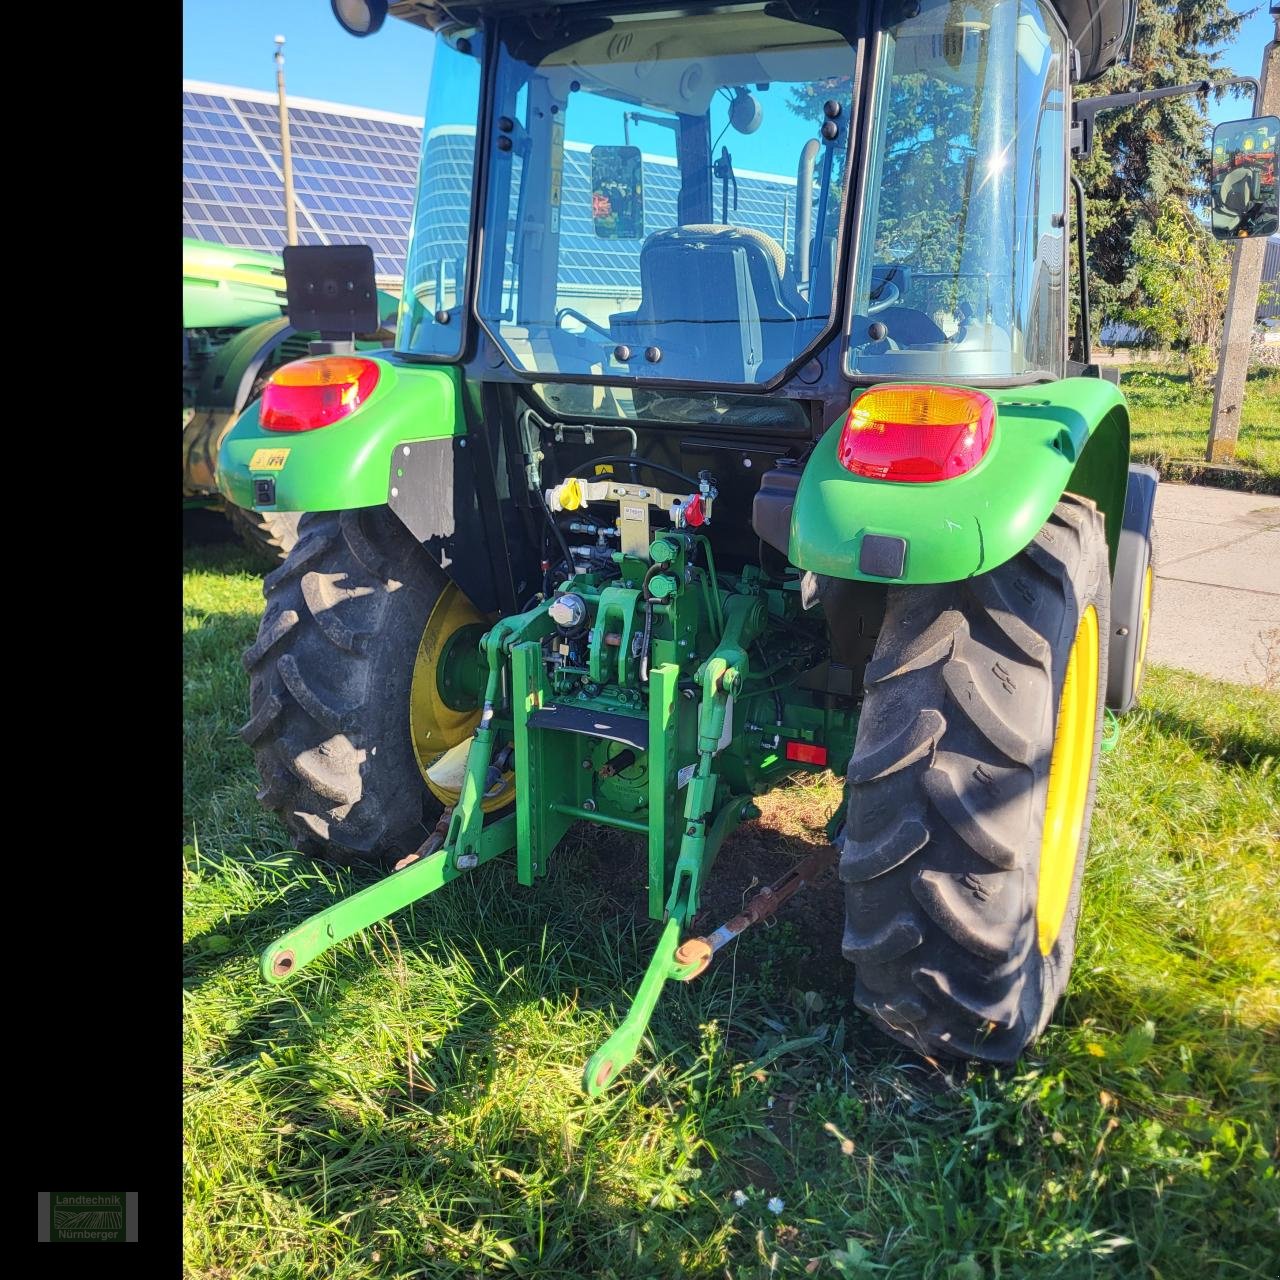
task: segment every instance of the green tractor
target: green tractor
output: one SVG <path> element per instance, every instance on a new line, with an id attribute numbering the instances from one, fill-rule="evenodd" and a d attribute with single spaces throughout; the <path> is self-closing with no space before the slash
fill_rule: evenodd
<path id="1" fill-rule="evenodd" d="M 264 979 L 280 983 L 350 934 L 502 856 L 525 887 L 540 879 L 574 824 L 599 824 L 643 839 L 656 948 L 627 1016 L 585 1067 L 584 1088 L 598 1094 L 632 1061 L 664 984 L 697 977 L 723 945 L 838 861 L 854 1002 L 887 1034 L 927 1054 L 1011 1062 L 1046 1028 L 1072 964 L 1106 708 L 1127 711 L 1141 687 L 1152 600 L 1154 471 L 1130 465 L 1127 404 L 1088 358 L 1087 305 L 1070 345 L 1069 199 L 1071 150 L 1088 144 L 1089 105 L 1071 94 L 1114 62 L 1134 18 L 1130 0 L 932 0 L 652 3 L 399 0 L 390 13 L 437 33 L 418 194 L 394 349 L 371 356 L 341 351 L 284 366 L 222 442 L 217 482 L 245 510 L 303 512 L 294 551 L 265 581 L 266 612 L 249 651 L 251 716 L 243 731 L 262 775 L 261 797 L 307 854 L 389 867 L 392 873 L 291 930 L 263 953 Z M 830 769 L 848 779 L 831 842 L 716 930 L 693 927 L 716 854 L 761 793 L 796 772 Z M 341 22 L 359 34 L 381 27 L 387 4 L 333 0 Z"/>
<path id="2" fill-rule="evenodd" d="M 287 320 L 283 259 L 278 255 L 183 238 L 183 498 L 186 508 L 219 508 L 249 548 L 274 560 L 284 559 L 297 537 L 298 513 L 290 511 L 258 511 L 223 501 L 216 484 L 216 463 L 220 442 L 244 409 L 260 395 L 268 377 L 278 366 L 308 355 L 315 333 L 298 333 Z M 393 322 L 398 300 L 390 294 L 380 295 L 380 311 Z M 380 346 L 392 336 L 389 328 L 369 336 L 365 346 Z"/>

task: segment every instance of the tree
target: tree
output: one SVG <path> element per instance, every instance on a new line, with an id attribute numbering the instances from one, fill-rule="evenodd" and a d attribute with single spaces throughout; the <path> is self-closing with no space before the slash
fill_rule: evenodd
<path id="1" fill-rule="evenodd" d="M 1090 292 L 1096 330 L 1140 303 L 1134 239 L 1138 227 L 1152 225 L 1170 200 L 1189 208 L 1202 202 L 1207 188 L 1207 118 L 1203 99 L 1186 96 L 1104 113 L 1098 117 L 1091 157 L 1074 162 L 1085 188 L 1089 244 Z M 1234 72 L 1223 63 L 1223 48 L 1252 10 L 1236 14 L 1225 0 L 1178 0 L 1177 4 L 1139 0 L 1137 25 L 1129 62 L 1112 68 L 1100 80 L 1076 89 L 1077 98 L 1233 76 Z"/>
<path id="2" fill-rule="evenodd" d="M 1154 225 L 1141 224 L 1133 236 L 1134 280 L 1139 302 L 1124 309 L 1123 318 L 1147 332 L 1162 345 L 1182 353 L 1191 386 L 1199 388 L 1210 386 L 1217 364 L 1228 290 L 1230 259 L 1228 253 L 1180 200 L 1169 198 L 1163 204 Z"/>

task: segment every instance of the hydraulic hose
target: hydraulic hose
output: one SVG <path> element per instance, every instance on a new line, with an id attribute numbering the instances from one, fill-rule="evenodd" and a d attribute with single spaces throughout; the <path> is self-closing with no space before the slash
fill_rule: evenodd
<path id="1" fill-rule="evenodd" d="M 585 462 L 567 472 L 567 476 L 577 476 L 585 473 L 597 465 L 615 464 L 633 467 L 642 467 L 671 476 L 690 486 L 692 491 L 699 491 L 700 481 L 678 470 L 661 463 L 631 455 L 604 455 Z"/>
<path id="2" fill-rule="evenodd" d="M 641 589 L 645 607 L 645 619 L 641 645 L 639 674 L 642 683 L 647 683 L 649 676 L 649 654 L 653 614 L 653 598 L 650 592 L 650 581 L 665 566 L 654 563 L 647 571 L 643 579 Z"/>
<path id="3" fill-rule="evenodd" d="M 567 543 L 548 506 L 541 488 L 533 489 L 544 512 L 547 521 L 550 526 L 561 551 L 567 571 L 572 574 L 575 566 Z"/>

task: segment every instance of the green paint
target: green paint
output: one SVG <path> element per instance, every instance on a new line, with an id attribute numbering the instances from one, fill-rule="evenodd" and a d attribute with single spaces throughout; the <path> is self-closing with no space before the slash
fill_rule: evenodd
<path id="1" fill-rule="evenodd" d="M 621 1070 L 635 1058 L 660 996 L 668 980 L 680 976 L 684 970 L 675 962 L 675 953 L 680 941 L 682 922 L 673 917 L 663 928 L 654 954 L 641 981 L 631 1007 L 623 1021 L 588 1061 L 583 1071 L 583 1087 L 590 1097 L 600 1096 L 616 1079 Z"/>
<path id="2" fill-rule="evenodd" d="M 279 984 L 339 942 L 467 873 L 455 866 L 453 849 L 446 847 L 313 916 L 272 943 L 261 957 L 261 974 L 266 981 Z M 511 849 L 515 839 L 515 818 L 510 815 L 484 828 L 474 850 L 478 866 Z"/>
<path id="3" fill-rule="evenodd" d="M 657 948 L 626 1019 L 589 1063 L 584 1080 L 589 1093 L 599 1093 L 634 1058 L 665 982 L 693 974 L 675 961 L 676 948 L 698 909 L 702 886 L 726 838 L 741 821 L 758 813 L 751 799 L 771 775 L 800 768 L 775 751 L 777 732 L 828 745 L 834 756 L 847 755 L 855 721 L 852 709 L 835 710 L 828 699 L 785 684 L 795 652 L 794 632 L 771 631 L 771 613 L 796 623 L 797 593 L 764 582 L 759 570 L 749 566 L 727 590 L 706 567 L 689 563 L 702 538 L 667 533 L 654 542 L 664 574 L 649 576 L 651 560 L 619 555 L 620 580 L 605 581 L 597 574 L 578 575 L 563 585 L 581 596 L 591 612 L 590 639 L 567 640 L 557 632 L 545 605 L 495 623 L 478 643 L 471 636 L 465 651 L 482 653 L 483 692 L 475 672 L 466 679 L 482 708 L 459 798 L 439 852 L 306 922 L 272 945 L 263 957 L 263 973 L 271 982 L 293 973 L 344 937 L 452 881 L 469 868 L 514 849 L 517 879 L 524 886 L 546 875 L 557 847 L 574 822 L 593 823 L 646 837 L 649 912 L 664 924 Z M 584 734 L 537 723 L 536 712 L 552 706 L 648 725 L 648 749 L 626 747 L 604 734 Z M 496 753 L 511 747 L 517 800 L 514 814 L 485 827 L 481 803 Z M 651 639 L 647 668 L 639 652 L 646 621 Z M 668 578 L 665 600 L 652 600 L 653 581 Z M 625 750 L 630 762 L 605 775 L 601 772 Z M 284 951 L 292 952 L 286 970 L 279 963 Z M 608 644 L 605 635 L 621 636 L 622 644 Z"/>
<path id="4" fill-rule="evenodd" d="M 1093 498 L 1106 515 L 1114 559 L 1128 460 L 1128 414 L 1122 395 L 1113 384 L 1097 378 L 1072 378 L 1052 383 L 990 392 L 998 411 L 996 431 L 988 452 L 976 469 L 962 476 L 936 483 L 889 482 L 854 475 L 839 464 L 836 450 L 843 422 L 833 425 L 818 443 L 805 468 L 796 496 L 790 535 L 790 559 L 801 568 L 841 578 L 925 584 L 953 581 L 991 570 L 1020 552 L 1040 529 L 1065 490 Z M 862 540 L 867 533 L 906 538 L 908 545 L 902 579 L 891 580 L 866 575 L 857 570 Z"/>
<path id="5" fill-rule="evenodd" d="M 678 790 L 671 785 L 671 779 L 678 776 L 679 667 L 675 662 L 664 661 L 649 669 L 648 825 L 647 842 L 648 864 L 648 910 L 651 918 L 660 919 L 663 913 L 666 887 L 673 854 L 673 835 L 676 829 Z"/>
<path id="6" fill-rule="evenodd" d="M 285 286 L 282 258 L 277 255 L 183 238 L 183 328 L 237 328 L 281 316 L 285 301 Z"/>
<path id="7" fill-rule="evenodd" d="M 382 366 L 379 381 L 369 399 L 356 412 L 330 426 L 304 432 L 276 432 L 264 430 L 259 423 L 258 403 L 249 406 L 223 441 L 218 460 L 218 486 L 226 498 L 240 506 L 253 509 L 253 478 L 275 476 L 277 503 L 259 510 L 324 511 L 383 505 L 387 500 L 393 452 L 397 447 L 419 441 L 466 434 L 460 390 L 461 374 L 456 368 L 413 364 L 381 351 L 375 357 Z M 248 466 L 257 449 L 287 449 L 290 453 L 283 468 L 275 472 L 251 472 Z"/>
<path id="8" fill-rule="evenodd" d="M 589 746 L 589 740 L 575 741 L 575 736 L 530 727 L 529 713 L 542 707 L 545 699 L 541 645 L 528 640 L 513 647 L 511 655 L 517 804 L 517 871 L 520 884 L 531 885 L 535 877 L 545 875 L 551 852 L 575 819 L 554 808 L 553 796 L 577 807 L 583 798 L 580 777 L 587 772 L 574 759 Z"/>

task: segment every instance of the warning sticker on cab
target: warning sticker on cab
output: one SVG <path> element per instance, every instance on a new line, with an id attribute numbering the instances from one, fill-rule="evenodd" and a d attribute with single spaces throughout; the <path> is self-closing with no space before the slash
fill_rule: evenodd
<path id="1" fill-rule="evenodd" d="M 287 448 L 260 448 L 255 451 L 250 460 L 248 470 L 253 471 L 279 471 L 283 469 L 291 450 Z"/>
<path id="2" fill-rule="evenodd" d="M 696 762 L 679 769 L 677 777 L 678 784 L 677 789 L 683 789 L 689 782 L 695 774 L 697 766 Z"/>

